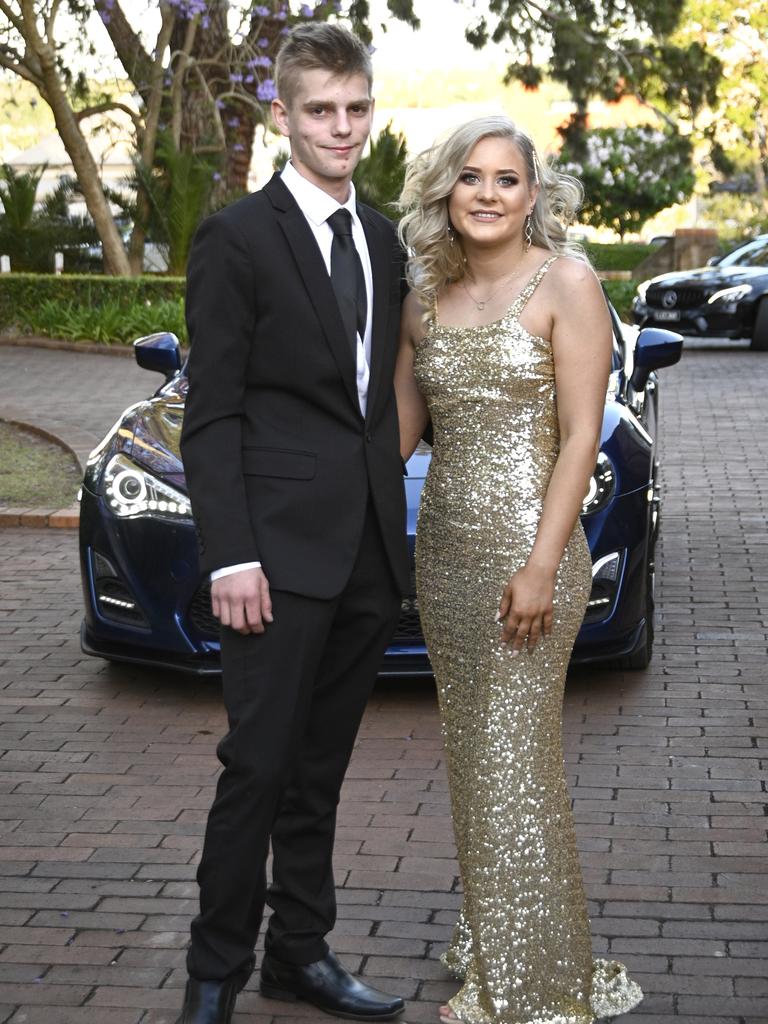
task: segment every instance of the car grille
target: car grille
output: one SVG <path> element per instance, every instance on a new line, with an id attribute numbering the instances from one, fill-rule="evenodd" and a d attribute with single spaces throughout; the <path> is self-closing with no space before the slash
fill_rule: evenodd
<path id="1" fill-rule="evenodd" d="M 646 295 L 646 302 L 650 307 L 662 309 L 680 309 L 695 308 L 704 304 L 707 298 L 707 294 L 703 288 L 679 288 L 672 286 L 662 286 L 653 289 L 649 288 Z M 671 305 L 665 305 L 662 301 L 662 297 L 669 292 L 676 293 L 676 301 Z"/>
<path id="2" fill-rule="evenodd" d="M 189 606 L 188 612 L 190 620 L 201 637 L 205 639 L 218 639 L 220 630 L 219 620 L 213 614 L 211 604 L 210 583 L 206 582 L 200 586 Z"/>
<path id="3" fill-rule="evenodd" d="M 412 569 L 411 573 L 410 590 L 407 596 L 401 602 L 401 615 L 392 640 L 393 643 L 406 643 L 416 641 L 421 641 L 422 635 L 418 609 L 418 602 L 415 591 L 415 574 Z"/>
<path id="4" fill-rule="evenodd" d="M 211 606 L 210 583 L 204 583 L 199 588 L 189 606 L 188 615 L 199 635 L 205 639 L 219 639 L 219 623 L 213 614 Z M 415 593 L 415 574 L 411 571 L 411 592 L 402 600 L 400 618 L 392 639 L 392 643 L 404 643 L 421 641 L 422 635 L 418 609 L 418 603 Z"/>

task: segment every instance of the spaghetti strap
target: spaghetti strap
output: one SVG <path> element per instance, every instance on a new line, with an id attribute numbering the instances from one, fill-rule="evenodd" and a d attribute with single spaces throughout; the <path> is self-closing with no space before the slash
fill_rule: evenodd
<path id="1" fill-rule="evenodd" d="M 529 300 L 545 274 L 558 257 L 557 255 L 553 255 L 546 260 L 532 276 L 528 282 L 515 299 L 507 311 L 507 316 L 519 318 Z"/>

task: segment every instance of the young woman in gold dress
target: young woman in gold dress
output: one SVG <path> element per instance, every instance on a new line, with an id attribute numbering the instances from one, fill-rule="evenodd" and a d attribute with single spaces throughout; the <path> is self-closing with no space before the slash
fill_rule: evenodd
<path id="1" fill-rule="evenodd" d="M 396 381 L 403 457 L 408 459 L 431 419 L 434 438 L 432 461 L 422 495 L 417 534 L 417 592 L 424 631 L 437 682 L 464 903 L 445 962 L 463 985 L 439 1014 L 446 1024 L 583 1024 L 630 1010 L 642 997 L 621 964 L 594 959 L 563 761 L 561 738 L 563 686 L 571 651 L 591 588 L 591 558 L 578 516 L 595 465 L 611 355 L 611 323 L 600 285 L 582 254 L 567 242 L 562 222 L 571 216 L 580 196 L 579 184 L 541 164 L 528 135 L 505 117 L 487 117 L 465 125 L 410 166 L 402 198 L 402 237 L 410 253 L 410 295 L 406 301 Z"/>

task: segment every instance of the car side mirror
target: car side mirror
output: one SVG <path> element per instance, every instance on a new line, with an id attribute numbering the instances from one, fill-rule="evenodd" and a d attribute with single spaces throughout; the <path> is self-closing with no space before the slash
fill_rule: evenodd
<path id="1" fill-rule="evenodd" d="M 706 262 L 706 266 L 715 266 L 719 264 L 722 257 L 720 256 L 711 256 Z"/>
<path id="2" fill-rule="evenodd" d="M 633 370 L 630 382 L 636 392 L 643 390 L 652 371 L 676 364 L 681 358 L 683 342 L 682 336 L 674 332 L 649 326 L 640 331 L 635 345 Z"/>
<path id="3" fill-rule="evenodd" d="M 173 376 L 180 370 L 182 363 L 181 350 L 178 338 L 171 332 L 160 332 L 137 339 L 134 343 L 134 351 L 137 364 L 144 369 L 162 373 L 168 381 Z"/>

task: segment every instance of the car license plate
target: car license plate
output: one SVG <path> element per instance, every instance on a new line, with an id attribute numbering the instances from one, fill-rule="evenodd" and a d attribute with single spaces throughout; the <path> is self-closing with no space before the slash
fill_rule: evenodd
<path id="1" fill-rule="evenodd" d="M 654 319 L 662 321 L 678 321 L 681 316 L 680 311 L 676 310 L 656 310 L 654 313 Z"/>

